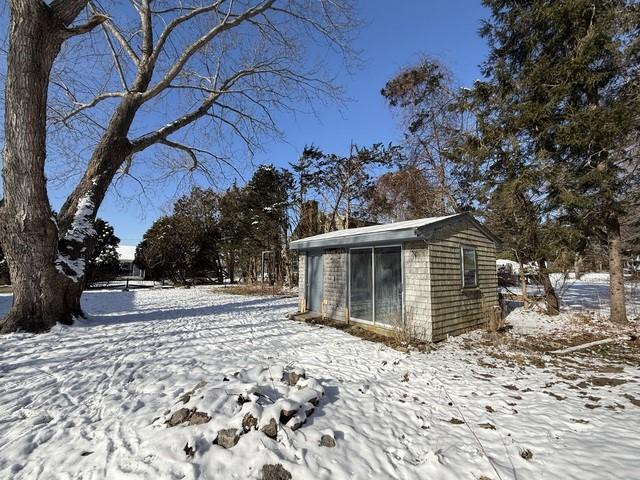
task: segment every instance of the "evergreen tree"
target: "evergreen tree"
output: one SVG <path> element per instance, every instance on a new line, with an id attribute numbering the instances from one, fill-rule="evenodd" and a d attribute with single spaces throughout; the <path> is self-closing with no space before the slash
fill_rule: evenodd
<path id="1" fill-rule="evenodd" d="M 113 227 L 107 222 L 97 217 L 94 223 L 94 228 L 96 232 L 96 244 L 91 256 L 87 260 L 85 280 L 87 286 L 96 281 L 110 280 L 114 278 L 118 275 L 120 266 L 119 261 L 119 256 L 117 250 L 120 240 L 114 233 Z"/>
<path id="2" fill-rule="evenodd" d="M 477 91 L 485 88 L 499 113 L 496 117 L 527 151 L 527 155 L 544 176 L 544 190 L 551 209 L 556 209 L 572 224 L 585 231 L 587 236 L 600 235 L 608 244 L 611 302 L 611 319 L 616 322 L 626 322 L 624 294 L 620 217 L 627 208 L 625 194 L 637 161 L 633 146 L 637 142 L 640 101 L 637 78 L 640 19 L 637 2 L 622 0 L 527 1 L 505 0 L 483 0 L 493 14 L 480 33 L 489 41 L 490 53 L 484 67 L 489 83 L 475 86 Z"/>
<path id="3" fill-rule="evenodd" d="M 228 277 L 231 283 L 235 283 L 237 278 L 237 272 L 236 267 L 239 266 L 243 243 L 242 239 L 248 234 L 248 228 L 246 224 L 242 210 L 242 192 L 235 183 L 221 196 L 219 202 L 220 216 L 219 227 L 221 239 L 221 250 Z"/>
<path id="4" fill-rule="evenodd" d="M 322 172 L 317 168 L 319 163 L 325 155 L 320 149 L 312 144 L 305 146 L 297 162 L 289 164 L 292 170 L 293 180 L 293 203 L 295 207 L 293 214 L 297 217 L 297 226 L 294 233 L 298 239 L 322 233 L 319 218 L 318 200 L 309 200 L 308 198 L 310 191 L 317 191 L 321 182 Z"/>
<path id="5" fill-rule="evenodd" d="M 142 241 L 137 250 L 138 261 L 142 263 L 148 274 L 154 279 L 169 279 L 176 283 L 187 285 L 191 283 L 196 272 L 196 261 L 200 252 L 200 246 L 198 240 L 197 223 L 185 215 L 172 215 L 158 218 L 144 235 Z"/>
<path id="6" fill-rule="evenodd" d="M 220 195 L 211 189 L 203 189 L 195 186 L 190 193 L 177 200 L 174 205 L 174 216 L 185 217 L 190 224 L 190 232 L 198 247 L 192 261 L 191 274 L 200 277 L 216 277 L 219 284 L 224 282 L 224 271 L 221 259 L 220 202 Z"/>
<path id="7" fill-rule="evenodd" d="M 248 272 L 250 278 L 256 278 L 258 271 L 262 252 L 271 251 L 273 265 L 271 281 L 282 283 L 291 276 L 288 270 L 289 263 L 287 242 L 290 231 L 289 213 L 291 192 L 293 187 L 293 181 L 290 171 L 277 169 L 272 165 L 261 165 L 256 171 L 243 190 L 241 201 L 243 216 L 244 228 L 247 233 L 243 246 L 243 272 Z"/>

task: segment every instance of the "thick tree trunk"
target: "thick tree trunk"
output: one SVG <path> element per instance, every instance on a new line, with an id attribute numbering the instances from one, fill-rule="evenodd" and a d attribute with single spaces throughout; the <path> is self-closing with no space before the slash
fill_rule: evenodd
<path id="1" fill-rule="evenodd" d="M 50 9 L 43 3 L 24 0 L 12 0 L 9 31 L 9 48 L 5 89 L 4 143 L 3 159 L 4 197 L 0 213 L 0 228 L 2 232 L 4 251 L 8 261 L 14 292 L 12 309 L 0 324 L 0 332 L 7 332 L 21 330 L 35 332 L 45 331 L 57 322 L 70 323 L 73 314 L 67 293 L 71 281 L 56 268 L 58 237 L 58 231 L 48 200 L 44 169 L 45 157 L 47 92 L 51 67 L 60 50 L 59 26 L 52 17 Z"/>
<path id="2" fill-rule="evenodd" d="M 611 321 L 618 323 L 627 323 L 625 302 L 624 277 L 622 247 L 622 242 L 619 222 L 617 216 L 612 215 L 607 224 L 608 252 L 610 279 L 610 303 Z"/>
<path id="3" fill-rule="evenodd" d="M 546 259 L 544 257 L 538 260 L 539 266 L 539 278 L 544 290 L 545 301 L 547 313 L 549 315 L 558 315 L 560 310 L 559 305 L 559 300 L 551 281 L 546 266 Z"/>
<path id="4" fill-rule="evenodd" d="M 68 324 L 77 316 L 81 315 L 80 298 L 82 291 L 85 255 L 89 255 L 93 246 L 90 234 L 93 230 L 92 222 L 104 192 L 97 202 L 88 193 L 83 183 L 82 196 L 74 196 L 63 218 L 66 224 L 60 225 L 53 216 L 49 202 L 45 175 L 47 98 L 51 68 L 64 41 L 71 34 L 66 29 L 86 5 L 86 0 L 56 0 L 48 5 L 43 2 L 28 0 L 12 0 L 5 91 L 3 171 L 5 195 L 0 210 L 0 225 L 5 253 L 13 282 L 13 304 L 7 316 L 0 321 L 0 332 L 26 331 L 35 332 L 46 331 L 58 322 Z M 73 240 L 68 236 L 69 232 L 82 235 Z"/>

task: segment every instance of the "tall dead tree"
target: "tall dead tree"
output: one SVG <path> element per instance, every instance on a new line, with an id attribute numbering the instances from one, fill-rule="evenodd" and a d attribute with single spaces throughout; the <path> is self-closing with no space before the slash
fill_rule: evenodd
<path id="1" fill-rule="evenodd" d="M 0 324 L 0 331 L 45 331 L 57 322 L 70 323 L 75 315 L 81 315 L 80 300 L 85 257 L 93 248 L 96 234 L 91 224 L 117 173 L 129 171 L 146 150 L 160 146 L 180 152 L 188 170 L 202 169 L 211 174 L 218 161 L 225 161 L 220 154 L 177 135 L 184 128 L 206 120 L 208 129 L 226 129 L 223 136 L 237 136 L 252 150 L 261 134 L 277 131 L 272 115 L 274 109 L 293 108 L 297 102 L 311 100 L 318 94 L 335 94 L 335 89 L 307 60 L 304 49 L 313 39 L 326 42 L 343 54 L 347 54 L 348 34 L 353 26 L 351 5 L 345 0 L 217 0 L 213 1 L 133 0 L 126 6 L 80 0 L 55 0 L 49 4 L 31 0 L 10 0 L 9 49 L 5 90 L 4 200 L 0 212 L 0 227 L 14 285 L 13 307 Z M 54 104 L 56 109 L 49 113 L 49 126 L 82 128 L 82 119 L 95 127 L 83 147 L 92 151 L 81 177 L 56 217 L 51 212 L 45 175 L 47 108 Z M 111 56 L 113 79 L 98 78 L 91 86 L 92 73 L 85 57 L 73 54 L 84 47 L 81 41 L 69 44 L 65 66 L 68 82 L 58 78 L 50 88 L 61 94 L 53 103 L 48 97 L 52 67 L 65 41 L 96 28 L 104 55 L 94 55 L 97 63 Z M 182 109 L 180 114 L 159 121 L 154 112 L 160 104 L 169 115 Z M 86 11 L 86 23 L 73 23 Z"/>

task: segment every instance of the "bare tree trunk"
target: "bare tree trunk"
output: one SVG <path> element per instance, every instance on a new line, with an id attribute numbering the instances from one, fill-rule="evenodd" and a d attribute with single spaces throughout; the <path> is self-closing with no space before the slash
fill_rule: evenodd
<path id="1" fill-rule="evenodd" d="M 529 304 L 528 297 L 528 291 L 527 293 L 528 287 L 526 277 L 523 266 L 524 265 L 520 264 L 520 274 L 519 274 L 521 290 L 522 293 L 523 305 L 525 309 L 528 309 Z"/>
<path id="2" fill-rule="evenodd" d="M 574 269 L 575 279 L 578 280 L 582 277 L 583 271 L 583 259 L 579 254 L 575 254 L 574 265 Z"/>
<path id="3" fill-rule="evenodd" d="M 50 71 L 63 41 L 59 22 L 70 23 L 79 11 L 73 2 L 55 2 L 49 7 L 43 3 L 24 0 L 12 0 L 11 5 L 10 33 L 5 90 L 5 108 L 4 125 L 5 141 L 3 155 L 4 197 L 0 211 L 0 228 L 2 232 L 4 251 L 8 261 L 14 291 L 12 308 L 0 324 L 0 332 L 24 331 L 37 332 L 46 331 L 57 322 L 71 323 L 73 315 L 80 313 L 79 297 L 75 299 L 74 292 L 80 287 L 58 269 L 58 230 L 48 199 L 44 167 L 46 154 L 46 110 Z M 72 18 L 56 16 L 55 5 L 72 9 L 59 12 Z"/>
<path id="4" fill-rule="evenodd" d="M 612 215 L 607 224 L 608 248 L 608 252 L 610 279 L 610 303 L 611 321 L 618 323 L 627 323 L 625 302 L 624 279 L 622 248 L 622 242 L 619 222 L 617 216 Z"/>
<path id="5" fill-rule="evenodd" d="M 558 315 L 560 311 L 558 298 L 550 279 L 548 271 L 546 267 L 546 259 L 544 257 L 538 260 L 539 266 L 539 278 L 544 290 L 545 301 L 547 313 L 549 315 Z"/>

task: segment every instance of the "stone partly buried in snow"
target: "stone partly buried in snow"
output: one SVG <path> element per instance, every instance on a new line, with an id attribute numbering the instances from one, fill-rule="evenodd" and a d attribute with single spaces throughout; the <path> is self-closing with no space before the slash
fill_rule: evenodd
<path id="1" fill-rule="evenodd" d="M 239 435 L 237 429 L 230 428 L 228 429 L 224 429 L 219 431 L 214 443 L 224 448 L 228 449 L 233 447 L 237 444 L 239 439 Z"/>
<path id="2" fill-rule="evenodd" d="M 262 471 L 262 480 L 291 480 L 292 476 L 281 464 L 275 464 L 273 465 L 264 465 Z"/>
<path id="3" fill-rule="evenodd" d="M 225 448 L 230 448 L 236 445 L 241 436 L 255 430 L 272 439 L 277 439 L 280 429 L 285 425 L 292 430 L 300 428 L 313 413 L 324 393 L 324 389 L 317 380 L 307 377 L 303 368 L 267 367 L 258 367 L 240 371 L 231 375 L 224 376 L 224 380 L 215 384 L 201 381 L 194 388 L 179 396 L 175 408 L 166 412 L 162 417 L 165 424 L 170 427 L 208 424 L 203 433 L 209 432 L 216 437 L 213 442 Z"/>
<path id="4" fill-rule="evenodd" d="M 286 370 L 283 375 L 282 380 L 284 382 L 291 386 L 295 386 L 300 379 L 305 379 L 306 375 L 305 370 L 301 368 L 297 368 L 290 370 Z"/>
<path id="5" fill-rule="evenodd" d="M 210 416 L 203 412 L 198 411 L 194 408 L 190 409 L 186 408 L 181 408 L 173 413 L 169 419 L 165 422 L 169 427 L 173 427 L 184 423 L 188 423 L 188 425 L 197 425 L 206 423 L 212 420 Z"/>
<path id="6" fill-rule="evenodd" d="M 330 434 L 326 433 L 322 435 L 320 439 L 319 446 L 331 448 L 335 448 L 336 444 L 335 438 Z"/>
<path id="7" fill-rule="evenodd" d="M 271 418 L 268 423 L 261 427 L 260 431 L 265 435 L 270 438 L 275 439 L 273 440 L 277 439 L 278 427 L 278 422 L 273 418 Z"/>

